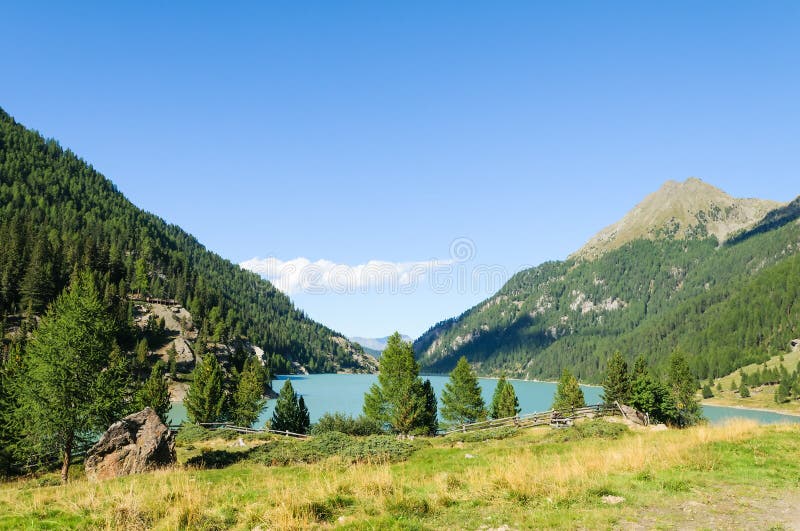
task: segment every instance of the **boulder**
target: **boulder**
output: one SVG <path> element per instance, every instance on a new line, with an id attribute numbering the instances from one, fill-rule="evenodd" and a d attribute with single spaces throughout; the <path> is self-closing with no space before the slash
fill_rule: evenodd
<path id="1" fill-rule="evenodd" d="M 623 404 L 617 403 L 618 406 L 624 417 L 633 423 L 645 426 L 649 424 L 649 418 L 643 413 L 639 411 L 632 407 Z"/>
<path id="2" fill-rule="evenodd" d="M 88 451 L 85 462 L 86 477 L 96 480 L 107 479 L 141 472 L 171 465 L 176 462 L 174 435 L 150 407 L 128 416 L 112 424 L 95 445 Z"/>

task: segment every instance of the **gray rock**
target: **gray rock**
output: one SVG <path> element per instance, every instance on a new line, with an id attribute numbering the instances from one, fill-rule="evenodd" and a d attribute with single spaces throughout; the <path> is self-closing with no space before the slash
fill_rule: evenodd
<path id="1" fill-rule="evenodd" d="M 107 479 L 142 472 L 174 464 L 176 461 L 174 436 L 153 410 L 148 407 L 142 411 L 128 416 L 112 424 L 95 445 L 88 451 L 85 462 L 86 477 L 96 480 Z"/>

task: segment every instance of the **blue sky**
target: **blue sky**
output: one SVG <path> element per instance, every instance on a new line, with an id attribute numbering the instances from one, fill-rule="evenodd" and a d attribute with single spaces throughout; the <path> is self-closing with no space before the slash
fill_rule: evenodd
<path id="1" fill-rule="evenodd" d="M 2 8 L 0 105 L 18 120 L 69 147 L 110 178 L 137 205 L 185 228 L 212 250 L 239 264 L 257 257 L 285 271 L 309 271 L 310 281 L 282 275 L 294 300 L 313 317 L 349 335 L 382 336 L 396 329 L 415 336 L 437 321 L 455 315 L 489 295 L 498 282 L 458 287 L 458 275 L 470 275 L 474 267 L 508 275 L 524 266 L 564 257 L 667 180 L 697 176 L 737 196 L 789 200 L 800 194 L 800 3 L 796 2 L 318 2 L 188 3 L 10 3 Z M 379 288 L 357 276 L 370 264 L 397 285 Z M 430 287 L 430 273 L 444 268 L 452 282 Z M 451 258 L 453 241 L 469 251 L 464 258 Z"/>

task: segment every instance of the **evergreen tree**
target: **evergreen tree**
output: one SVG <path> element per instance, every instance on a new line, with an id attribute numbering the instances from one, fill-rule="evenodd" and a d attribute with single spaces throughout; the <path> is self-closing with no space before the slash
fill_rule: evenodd
<path id="1" fill-rule="evenodd" d="M 192 373 L 192 383 L 188 389 L 184 403 L 189 419 L 195 423 L 210 423 L 219 422 L 224 416 L 225 395 L 222 369 L 214 353 L 210 353 L 198 359 L 198 363 Z"/>
<path id="2" fill-rule="evenodd" d="M 235 391 L 233 395 L 232 420 L 237 426 L 249 427 L 257 420 L 266 403 L 264 396 L 265 383 L 263 370 L 261 364 L 256 358 L 251 356 L 246 360 Z"/>
<path id="3" fill-rule="evenodd" d="M 602 398 L 605 404 L 612 405 L 616 402 L 626 404 L 630 398 L 631 388 L 631 376 L 628 370 L 628 366 L 626 362 L 619 351 L 616 351 L 609 360 L 608 363 L 605 377 L 603 381 L 603 394 Z"/>
<path id="4" fill-rule="evenodd" d="M 575 376 L 566 368 L 564 368 L 555 393 L 552 409 L 557 410 L 569 410 L 586 406 L 584 395 Z"/>
<path id="5" fill-rule="evenodd" d="M 487 414 L 476 374 L 467 361 L 465 357 L 461 357 L 450 375 L 450 379 L 446 384 L 441 396 L 442 406 L 442 417 L 449 422 L 459 424 L 478 422 L 486 419 Z"/>
<path id="6" fill-rule="evenodd" d="M 302 397 L 298 397 L 292 386 L 291 381 L 287 379 L 284 384 L 278 396 L 270 425 L 272 430 L 281 431 L 287 431 L 295 433 L 306 433 L 310 423 L 310 416 Z"/>
<path id="7" fill-rule="evenodd" d="M 310 420 L 310 413 L 305 403 L 303 395 L 298 397 L 298 408 L 297 433 L 305 434 L 307 433 L 311 423 Z"/>
<path id="8" fill-rule="evenodd" d="M 420 424 L 424 427 L 423 431 L 425 435 L 435 435 L 438 429 L 438 409 L 436 396 L 432 385 L 429 379 L 426 379 L 423 383 L 423 393 L 425 400 L 425 404 L 424 417 Z"/>
<path id="9" fill-rule="evenodd" d="M 166 371 L 164 362 L 160 360 L 152 367 L 150 376 L 144 383 L 137 395 L 138 409 L 143 409 L 148 406 L 155 411 L 164 423 L 168 424 L 168 419 L 167 415 L 171 407 L 169 388 L 165 376 Z"/>
<path id="10" fill-rule="evenodd" d="M 378 382 L 372 385 L 365 395 L 363 411 L 366 417 L 387 426 L 394 432 L 404 434 L 428 430 L 426 422 L 430 420 L 426 414 L 426 397 L 424 393 L 424 386 L 418 375 L 419 368 L 415 360 L 412 345 L 403 341 L 399 333 L 395 332 L 387 341 L 387 346 L 380 357 Z"/>
<path id="11" fill-rule="evenodd" d="M 121 355 L 114 355 L 114 322 L 103 305 L 91 274 L 81 273 L 70 287 L 58 297 L 42 319 L 27 349 L 25 360 L 25 376 L 19 380 L 19 396 L 18 421 L 21 426 L 26 451 L 42 457 L 57 451 L 62 455 L 61 481 L 67 481 L 72 454 L 76 446 L 88 442 L 95 433 L 105 430 L 109 424 L 128 412 L 129 389 L 128 370 Z"/>
<path id="12" fill-rule="evenodd" d="M 681 427 L 691 426 L 697 423 L 702 417 L 700 406 L 695 396 L 697 389 L 697 382 L 688 364 L 687 358 L 681 352 L 675 352 L 670 358 L 669 363 L 668 384 L 677 412 L 677 424 Z"/>
<path id="13" fill-rule="evenodd" d="M 173 342 L 169 348 L 167 352 L 168 356 L 168 369 L 172 380 L 175 380 L 177 376 L 177 351 Z"/>
<path id="14" fill-rule="evenodd" d="M 142 338 L 137 344 L 135 348 L 135 356 L 136 362 L 140 368 L 146 366 L 147 359 L 149 352 L 149 346 L 146 338 Z"/>
<path id="15" fill-rule="evenodd" d="M 703 387 L 702 392 L 702 397 L 705 399 L 713 398 L 714 394 L 711 387 L 707 382 Z"/>
<path id="16" fill-rule="evenodd" d="M 490 418 L 495 419 L 512 417 L 519 414 L 521 410 L 519 404 L 514 388 L 506 379 L 504 375 L 498 381 L 493 397 L 490 408 Z"/>
<path id="17" fill-rule="evenodd" d="M 739 387 L 739 392 L 740 398 L 747 398 L 751 397 L 748 385 L 743 381 L 742 381 Z"/>

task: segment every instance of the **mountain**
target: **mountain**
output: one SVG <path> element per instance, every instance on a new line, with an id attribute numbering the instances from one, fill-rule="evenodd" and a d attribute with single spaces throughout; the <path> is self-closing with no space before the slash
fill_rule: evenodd
<path id="1" fill-rule="evenodd" d="M 358 344 L 368 353 L 378 358 L 384 349 L 385 350 L 389 337 L 389 336 L 378 338 L 352 337 L 347 338 L 353 342 Z M 413 341 L 412 337 L 405 335 L 401 335 L 402 341 Z"/>
<path id="2" fill-rule="evenodd" d="M 189 311 L 203 338 L 212 344 L 244 339 L 263 350 L 274 371 L 306 370 L 315 372 L 375 370 L 375 360 L 365 355 L 362 349 L 337 333 L 308 318 L 268 282 L 209 251 L 184 230 L 134 206 L 107 179 L 74 154 L 17 123 L 0 108 L 0 288 L 0 324 L 14 324 L 22 313 L 41 313 L 78 270 L 91 269 L 96 275 L 107 303 L 122 324 L 133 322 L 133 306 L 129 298 L 173 299 Z"/>
<path id="3" fill-rule="evenodd" d="M 675 350 L 685 351 L 698 378 L 722 376 L 748 363 L 762 362 L 775 353 L 787 350 L 792 340 L 800 336 L 800 279 L 800 199 L 764 213 L 765 202 L 725 199 L 729 196 L 695 179 L 682 184 L 669 183 L 634 209 L 617 227 L 629 228 L 636 220 L 638 237 L 624 243 L 596 237 L 591 242 L 608 241 L 609 247 L 589 254 L 577 253 L 564 261 L 548 262 L 514 275 L 498 293 L 459 316 L 434 325 L 414 343 L 423 370 L 442 373 L 451 369 L 462 354 L 483 374 L 506 373 L 515 377 L 552 379 L 566 366 L 586 382 L 600 382 L 607 358 L 617 349 L 631 362 L 641 353 L 656 369 L 663 369 L 667 357 Z M 671 231 L 658 231 L 669 221 L 680 208 L 688 209 Z M 717 212 L 716 218 L 703 223 L 701 213 Z M 695 201 L 692 194 L 704 195 L 707 201 Z M 730 238 L 721 244 L 716 231 Z M 584 249 L 600 250 L 596 243 Z"/>
<path id="4" fill-rule="evenodd" d="M 734 198 L 719 189 L 696 178 L 689 178 L 683 183 L 668 181 L 657 191 L 649 195 L 619 221 L 600 231 L 572 256 L 587 259 L 593 259 L 609 251 L 620 248 L 625 244 L 637 239 L 659 239 L 666 238 L 687 239 L 714 236 L 721 241 L 761 220 L 767 213 L 781 206 L 778 202 L 758 199 L 742 199 Z"/>

